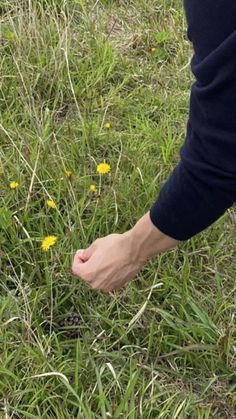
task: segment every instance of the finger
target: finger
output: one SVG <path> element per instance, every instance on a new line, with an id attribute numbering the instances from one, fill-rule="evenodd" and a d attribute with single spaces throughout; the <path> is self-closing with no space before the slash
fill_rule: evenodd
<path id="1" fill-rule="evenodd" d="M 81 256 L 83 251 L 83 249 L 81 249 L 77 251 L 76 252 L 74 255 L 72 262 L 72 266 L 76 265 L 77 264 L 83 264 L 84 262 L 84 261 Z"/>
<path id="2" fill-rule="evenodd" d="M 79 257 L 77 253 L 76 253 L 73 260 L 71 268 L 72 275 L 73 274 L 77 276 L 81 276 L 83 279 L 86 272 L 85 262 Z"/>
<path id="3" fill-rule="evenodd" d="M 92 289 L 101 291 L 102 292 L 107 294 L 108 293 L 113 290 L 110 287 L 102 281 L 97 278 L 92 279 L 94 280 L 89 281 L 89 284 Z"/>
<path id="4" fill-rule="evenodd" d="M 84 262 L 78 259 L 75 254 L 75 256 L 71 270 L 72 274 L 82 279 L 87 283 L 92 285 L 92 284 L 95 280 L 95 276 L 91 268 L 91 264 L 90 261 Z"/>
<path id="5" fill-rule="evenodd" d="M 88 286 L 93 290 L 95 291 L 99 291 L 105 294 L 109 293 L 107 292 L 109 291 L 106 291 L 102 286 L 101 287 L 97 281 L 93 282 L 95 281 L 86 281 Z"/>
<path id="6" fill-rule="evenodd" d="M 77 250 L 73 257 L 72 261 L 71 262 L 71 271 L 73 271 L 75 265 L 81 263 L 83 263 L 83 259 L 82 261 L 81 255 L 83 251 L 83 249 L 79 249 L 81 250 Z"/>
<path id="7" fill-rule="evenodd" d="M 75 256 L 77 259 L 78 257 L 78 260 L 83 262 L 84 261 L 83 252 L 84 254 L 84 249 L 80 249 L 76 251 Z"/>
<path id="8" fill-rule="evenodd" d="M 94 251 L 94 247 L 92 243 L 87 249 L 83 249 L 78 251 L 79 255 L 80 258 L 84 261 L 88 261 L 89 259 L 92 255 Z"/>

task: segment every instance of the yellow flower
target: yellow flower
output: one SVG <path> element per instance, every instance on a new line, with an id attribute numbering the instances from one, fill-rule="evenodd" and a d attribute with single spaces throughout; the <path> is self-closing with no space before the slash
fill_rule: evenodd
<path id="1" fill-rule="evenodd" d="M 69 178 L 72 176 L 72 171 L 68 170 L 65 172 L 66 177 Z"/>
<path id="2" fill-rule="evenodd" d="M 97 190 L 97 189 L 96 185 L 92 184 L 91 184 L 89 189 L 90 189 L 91 192 L 96 192 Z"/>
<path id="3" fill-rule="evenodd" d="M 101 174 L 106 174 L 110 171 L 111 167 L 108 163 L 100 163 L 97 167 L 97 172 Z"/>
<path id="4" fill-rule="evenodd" d="M 106 130 L 107 129 L 110 129 L 111 125 L 108 121 L 105 125 Z"/>
<path id="5" fill-rule="evenodd" d="M 152 47 L 151 50 L 152 53 L 156 52 L 157 48 L 156 47 Z"/>
<path id="6" fill-rule="evenodd" d="M 49 208 L 51 208 L 55 209 L 56 207 L 56 203 L 55 202 L 51 200 L 47 200 L 47 204 Z"/>
<path id="7" fill-rule="evenodd" d="M 41 247 L 43 250 L 44 251 L 48 251 L 50 247 L 51 247 L 56 243 L 57 239 L 57 237 L 53 235 L 49 236 L 47 236 L 44 238 L 42 242 Z"/>
<path id="8" fill-rule="evenodd" d="M 19 183 L 15 181 L 12 181 L 9 186 L 10 186 L 11 189 L 16 189 L 19 185 Z"/>

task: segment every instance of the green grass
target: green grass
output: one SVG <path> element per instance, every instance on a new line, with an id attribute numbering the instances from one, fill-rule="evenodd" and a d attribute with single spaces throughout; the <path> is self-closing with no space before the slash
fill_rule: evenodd
<path id="1" fill-rule="evenodd" d="M 1 37 L 0 42 L 0 179 L 1 183 L 0 244 L 0 418 L 77 418 L 182 419 L 235 418 L 236 398 L 236 350 L 235 311 L 236 307 L 235 216 L 233 209 L 206 231 L 185 243 L 175 250 L 154 259 L 143 268 L 138 279 L 112 297 L 90 290 L 79 280 L 70 275 L 70 266 L 73 253 L 78 248 L 84 248 L 96 238 L 114 232 L 123 232 L 132 226 L 150 207 L 178 158 L 179 149 L 184 139 L 192 77 L 188 66 L 192 51 L 186 37 L 186 25 L 180 0 L 85 1 L 81 0 L 2 0 L 0 4 Z M 56 245 L 47 253 L 41 251 L 42 237 L 52 234 L 59 236 Z M 95 166 L 104 160 L 111 164 L 111 173 L 100 179 Z M 46 208 L 46 199 L 53 199 L 57 204 L 56 210 Z M 93 196 L 89 193 L 89 184 L 96 184 L 99 192 Z M 12 190 L 8 187 L 11 181 L 17 181 L 20 187 Z M 65 177 L 66 169 L 74 172 L 71 180 Z M 110 121 L 110 130 L 103 126 Z M 71 320 L 68 315 L 78 315 Z"/>

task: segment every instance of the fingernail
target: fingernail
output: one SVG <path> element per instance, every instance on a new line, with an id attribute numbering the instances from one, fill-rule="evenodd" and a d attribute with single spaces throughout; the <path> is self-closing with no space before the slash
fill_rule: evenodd
<path id="1" fill-rule="evenodd" d="M 79 256 L 83 254 L 83 250 L 77 250 L 76 255 Z"/>

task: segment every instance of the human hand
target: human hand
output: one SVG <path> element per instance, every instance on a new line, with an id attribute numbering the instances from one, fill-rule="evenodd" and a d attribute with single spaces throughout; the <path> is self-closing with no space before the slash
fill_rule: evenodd
<path id="1" fill-rule="evenodd" d="M 72 268 L 72 273 L 77 276 L 82 278 L 92 289 L 99 289 L 108 292 L 118 289 L 137 275 L 143 265 L 149 258 L 174 247 L 180 242 L 159 231 L 153 224 L 150 218 L 150 213 L 148 212 L 140 219 L 132 229 L 122 234 L 112 234 L 96 240 L 86 249 L 77 251 L 74 257 Z"/>
<path id="2" fill-rule="evenodd" d="M 72 273 L 81 278 L 92 288 L 101 290 L 105 292 L 113 291 L 118 289 L 136 276 L 140 269 L 143 263 L 132 251 L 131 241 L 128 234 L 124 233 L 125 234 L 112 234 L 95 240 L 86 250 L 78 250 L 75 255 L 72 266 Z"/>

